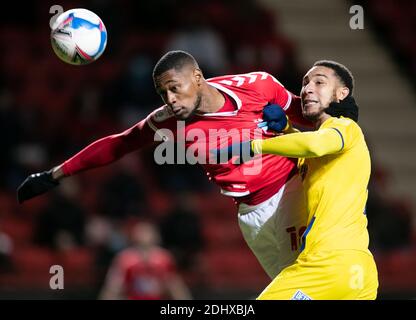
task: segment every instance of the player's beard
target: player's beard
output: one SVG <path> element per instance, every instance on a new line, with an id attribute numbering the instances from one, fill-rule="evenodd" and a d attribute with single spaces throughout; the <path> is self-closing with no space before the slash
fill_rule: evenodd
<path id="1" fill-rule="evenodd" d="M 184 116 L 179 120 L 187 120 L 193 117 L 199 110 L 201 106 L 202 98 L 202 94 L 200 93 L 198 93 L 196 99 L 192 108 L 189 114 L 182 115 Z"/>
<path id="2" fill-rule="evenodd" d="M 314 122 L 318 121 L 321 117 L 324 112 L 325 114 L 325 109 L 327 109 L 332 102 L 337 102 L 338 100 L 336 96 L 336 91 L 334 88 L 333 94 L 331 99 L 326 106 L 323 106 L 321 102 L 319 102 L 318 110 L 310 113 L 303 113 L 303 117 L 308 120 L 312 122 Z"/>

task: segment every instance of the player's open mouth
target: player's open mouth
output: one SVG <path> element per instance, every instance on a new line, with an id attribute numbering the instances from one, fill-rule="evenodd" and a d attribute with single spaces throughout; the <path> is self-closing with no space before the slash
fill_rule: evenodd
<path id="1" fill-rule="evenodd" d="M 315 104 L 319 102 L 315 100 L 314 100 L 307 99 L 303 100 L 303 106 L 307 108 L 307 107 L 311 107 L 314 103 Z"/>

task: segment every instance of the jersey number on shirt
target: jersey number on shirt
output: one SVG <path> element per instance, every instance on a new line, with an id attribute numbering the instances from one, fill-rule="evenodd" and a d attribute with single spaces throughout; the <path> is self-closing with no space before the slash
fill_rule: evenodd
<path id="1" fill-rule="evenodd" d="M 286 232 L 288 232 L 290 237 L 291 249 L 293 251 L 297 251 L 301 244 L 302 238 L 302 236 L 306 229 L 306 226 L 303 226 L 299 228 L 299 231 L 295 226 L 291 226 L 291 227 L 286 228 Z"/>

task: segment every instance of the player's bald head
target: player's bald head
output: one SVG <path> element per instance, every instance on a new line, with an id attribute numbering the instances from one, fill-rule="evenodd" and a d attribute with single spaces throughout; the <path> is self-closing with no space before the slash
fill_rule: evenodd
<path id="1" fill-rule="evenodd" d="M 178 72 L 183 70 L 186 67 L 191 67 L 197 69 L 199 69 L 198 63 L 192 55 L 184 51 L 178 50 L 170 51 L 160 58 L 160 59 L 156 64 L 153 70 L 153 79 L 155 79 L 167 71 L 173 69 Z"/>

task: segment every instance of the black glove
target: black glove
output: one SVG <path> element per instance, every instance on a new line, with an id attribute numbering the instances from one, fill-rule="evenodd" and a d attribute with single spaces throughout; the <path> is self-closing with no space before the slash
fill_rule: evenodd
<path id="1" fill-rule="evenodd" d="M 34 197 L 42 194 L 55 187 L 59 185 L 59 181 L 53 179 L 52 174 L 52 170 L 48 170 L 50 171 L 46 171 L 39 173 L 33 174 L 26 178 L 24 182 L 18 187 L 17 192 L 17 199 L 19 203 L 21 203 Z"/>
<path id="2" fill-rule="evenodd" d="M 275 104 L 270 104 L 272 105 L 267 105 L 263 110 L 263 118 L 264 122 L 263 122 L 257 126 L 261 127 L 265 125 L 270 129 L 276 132 L 281 132 L 286 128 L 288 121 L 287 117 L 284 111 L 279 105 Z"/>
<path id="3" fill-rule="evenodd" d="M 238 156 L 238 159 L 233 163 L 237 164 L 241 164 L 252 159 L 255 156 L 251 148 L 251 140 L 250 140 L 239 143 L 231 144 L 230 146 L 218 149 L 211 150 L 211 152 L 214 156 L 216 160 L 216 163 L 226 163 L 230 160 L 235 156 Z"/>
<path id="4" fill-rule="evenodd" d="M 355 121 L 356 122 L 358 122 L 358 118 L 359 112 L 358 107 L 356 103 L 354 98 L 351 96 L 345 98 L 339 102 L 331 102 L 328 108 L 324 110 L 326 111 L 324 112 L 334 117 L 341 117 L 339 116 L 347 117 Z"/>

